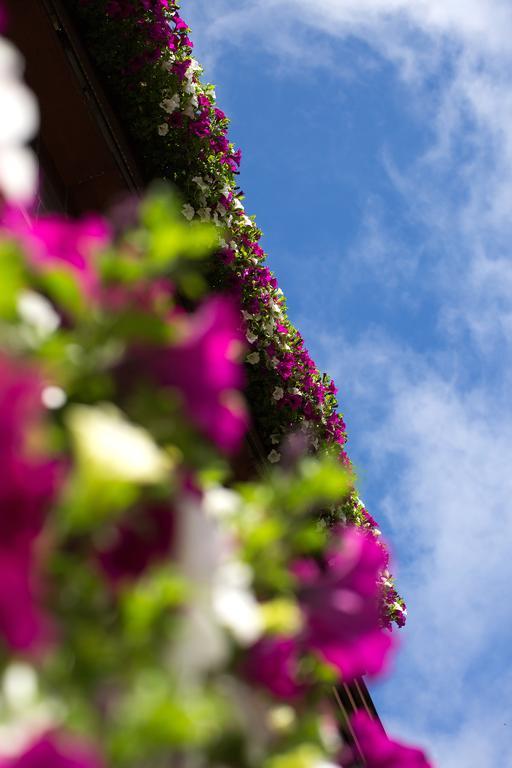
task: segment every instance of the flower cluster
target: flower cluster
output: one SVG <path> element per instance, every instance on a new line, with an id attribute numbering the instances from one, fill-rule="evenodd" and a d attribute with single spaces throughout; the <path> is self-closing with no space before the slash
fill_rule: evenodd
<path id="1" fill-rule="evenodd" d="M 211 221 L 220 228 L 218 261 L 214 268 L 213 282 L 217 285 L 232 285 L 240 296 L 247 350 L 248 398 L 259 435 L 271 464 L 280 462 L 283 442 L 291 432 L 299 430 L 306 436 L 310 451 L 327 450 L 337 455 L 344 466 L 351 466 L 345 448 L 347 438 L 344 420 L 337 411 L 336 386 L 328 376 L 320 373 L 305 347 L 303 338 L 288 320 L 284 296 L 275 277 L 265 264 L 265 254 L 260 244 L 261 232 L 245 211 L 237 177 L 241 154 L 228 139 L 228 118 L 216 105 L 214 88 L 201 81 L 202 69 L 193 56 L 189 28 L 179 13 L 179 4 L 173 0 L 128 0 L 106 3 L 99 0 L 76 0 L 76 12 L 90 48 L 120 109 L 150 178 L 155 176 L 169 179 L 177 186 L 186 201 L 181 211 L 187 220 Z M 379 534 L 376 524 L 365 512 L 354 491 L 344 502 L 333 506 L 330 517 L 334 520 L 349 521 Z M 405 623 L 405 605 L 389 576 L 382 581 L 386 622 Z"/>

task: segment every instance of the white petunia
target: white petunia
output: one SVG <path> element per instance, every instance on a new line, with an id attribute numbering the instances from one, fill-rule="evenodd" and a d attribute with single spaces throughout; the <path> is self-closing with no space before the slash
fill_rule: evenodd
<path id="1" fill-rule="evenodd" d="M 253 352 L 249 354 L 248 354 L 246 358 L 247 362 L 251 364 L 257 364 L 260 360 L 260 356 L 259 352 Z"/>
<path id="2" fill-rule="evenodd" d="M 192 181 L 198 186 L 201 191 L 202 192 L 206 192 L 208 189 L 208 185 L 205 181 L 201 176 L 197 176 L 192 178 Z"/>
<path id="3" fill-rule="evenodd" d="M 208 207 L 203 207 L 199 209 L 198 209 L 197 213 L 201 221 L 205 222 L 211 220 L 211 209 Z"/>
<path id="4" fill-rule="evenodd" d="M 16 48 L 4 39 L 0 37 L 0 113 L 2 117 L 0 124 L 0 191 L 7 200 L 20 204 L 30 203 L 37 189 L 37 163 L 33 152 L 24 145 L 36 134 L 39 122 L 38 106 L 34 96 L 21 80 L 22 60 Z"/>
<path id="5" fill-rule="evenodd" d="M 254 343 L 257 339 L 258 338 L 256 334 L 251 331 L 249 331 L 246 333 L 246 337 L 247 341 L 251 344 Z"/>
<path id="6" fill-rule="evenodd" d="M 183 205 L 182 209 L 182 213 L 185 218 L 190 221 L 194 218 L 195 212 L 194 208 L 189 204 L 188 203 Z"/>
<path id="7" fill-rule="evenodd" d="M 41 398 L 44 405 L 49 409 L 55 410 L 61 408 L 66 403 L 67 399 L 66 394 L 62 388 L 55 386 L 47 386 L 42 390 Z"/>
<path id="8" fill-rule="evenodd" d="M 146 430 L 128 421 L 122 412 L 112 405 L 104 404 L 99 406 L 74 405 L 68 411 L 67 420 L 78 458 L 85 471 L 99 479 L 106 481 L 127 481 L 139 483 L 157 483 L 166 479 L 172 467 L 170 459 L 158 446 Z"/>
<path id="9" fill-rule="evenodd" d="M 221 624 L 229 630 L 240 644 L 245 646 L 253 644 L 261 635 L 263 631 L 263 620 L 259 604 L 250 590 L 252 575 L 249 567 L 240 562 L 234 561 L 228 561 L 220 566 L 216 573 L 213 591 L 213 606 L 215 615 Z"/>
<path id="10" fill-rule="evenodd" d="M 175 95 L 169 98 L 163 99 L 160 105 L 163 110 L 169 114 L 171 114 L 175 111 L 180 107 L 180 99 L 179 94 L 175 94 Z"/>
<path id="11" fill-rule="evenodd" d="M 274 390 L 272 396 L 274 400 L 278 401 L 282 399 L 284 395 L 284 389 L 281 387 L 277 386 Z"/>
<path id="12" fill-rule="evenodd" d="M 204 494 L 203 501 L 203 508 L 206 515 L 216 519 L 220 519 L 233 516 L 239 508 L 241 503 L 239 495 L 235 492 L 221 486 L 216 486 L 208 489 Z"/>
<path id="13" fill-rule="evenodd" d="M 167 123 L 163 123 L 158 126 L 158 134 L 161 136 L 165 136 L 168 134 L 169 130 L 169 126 Z"/>
<path id="14" fill-rule="evenodd" d="M 22 321 L 34 331 L 40 339 L 46 338 L 56 331 L 60 324 L 60 318 L 50 302 L 42 295 L 33 291 L 28 290 L 22 292 L 18 298 L 17 307 L 18 313 Z"/>
<path id="15" fill-rule="evenodd" d="M 274 449 L 272 449 L 268 455 L 267 458 L 270 463 L 277 463 L 279 462 L 281 458 L 281 454 L 279 452 Z"/>

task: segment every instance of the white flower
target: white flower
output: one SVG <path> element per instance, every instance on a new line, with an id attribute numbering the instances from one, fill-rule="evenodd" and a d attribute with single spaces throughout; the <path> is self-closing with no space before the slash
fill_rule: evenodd
<path id="1" fill-rule="evenodd" d="M 205 207 L 198 209 L 197 213 L 201 221 L 210 221 L 211 217 L 211 209 L 208 207 Z"/>
<path id="2" fill-rule="evenodd" d="M 163 110 L 169 114 L 171 114 L 179 108 L 180 104 L 180 99 L 179 94 L 176 94 L 170 98 L 163 99 L 160 105 Z"/>
<path id="3" fill-rule="evenodd" d="M 276 434 L 272 434 L 274 435 L 271 435 L 271 442 L 273 445 L 277 445 L 280 443 L 281 439 L 280 435 Z"/>
<path id="4" fill-rule="evenodd" d="M 213 591 L 213 606 L 216 617 L 222 625 L 229 629 L 238 642 L 244 646 L 252 644 L 261 636 L 263 629 L 263 620 L 259 604 L 249 589 L 252 577 L 249 567 L 238 561 L 227 561 L 217 570 Z"/>
<path id="5" fill-rule="evenodd" d="M 279 462 L 281 458 L 281 454 L 279 452 L 274 449 L 272 449 L 268 455 L 267 458 L 270 463 L 277 463 Z"/>
<path id="6" fill-rule="evenodd" d="M 192 104 L 188 104 L 183 111 L 186 116 L 192 119 L 195 117 L 195 112 L 194 108 Z"/>
<path id="7" fill-rule="evenodd" d="M 185 80 L 183 88 L 185 93 L 189 95 L 191 95 L 195 93 L 196 89 L 196 84 L 190 79 L 189 79 L 192 75 L 192 73 L 190 73 L 190 67 L 186 74 L 187 79 Z"/>
<path id="8" fill-rule="evenodd" d="M 162 124 L 158 126 L 158 134 L 161 136 L 165 136 L 168 134 L 169 130 L 169 125 L 166 123 L 162 123 Z"/>
<path id="9" fill-rule="evenodd" d="M 203 509 L 208 517 L 219 519 L 230 517 L 239 509 L 241 501 L 239 495 L 233 491 L 221 486 L 215 486 L 206 491 L 203 498 Z"/>
<path id="10" fill-rule="evenodd" d="M 202 70 L 202 68 L 198 61 L 194 58 L 192 57 L 190 60 L 190 64 L 187 70 L 187 72 L 191 73 L 191 75 L 196 72 L 198 72 Z"/>
<path id="11" fill-rule="evenodd" d="M 22 710 L 34 703 L 37 696 L 38 688 L 38 682 L 36 673 L 33 667 L 27 664 L 19 662 L 14 662 L 7 667 L 4 674 L 2 684 L 2 694 L 9 708 L 16 710 Z"/>
<path id="12" fill-rule="evenodd" d="M 17 307 L 18 313 L 23 322 L 30 327 L 40 339 L 46 338 L 56 331 L 60 324 L 60 318 L 49 301 L 42 295 L 33 291 L 28 290 L 22 292 L 18 298 Z"/>
<path id="13" fill-rule="evenodd" d="M 59 726 L 64 714 L 62 703 L 46 697 L 43 701 L 38 700 L 38 681 L 36 671 L 30 665 L 19 662 L 15 662 L 8 665 L 3 675 L 1 695 L 2 705 L 2 715 L 0 723 L 0 759 L 3 765 L 4 758 L 16 758 L 44 733 Z"/>
<path id="14" fill-rule="evenodd" d="M 243 318 L 247 321 L 253 318 L 252 314 L 244 310 L 243 309 L 241 313 Z"/>
<path id="15" fill-rule="evenodd" d="M 192 181 L 198 186 L 201 191 L 202 192 L 206 192 L 208 189 L 208 185 L 205 181 L 201 176 L 197 176 L 192 178 Z"/>
<path id="16" fill-rule="evenodd" d="M 0 37 L 0 113 L 2 117 L 0 124 L 0 190 L 7 200 L 21 204 L 28 204 L 32 199 L 37 189 L 37 164 L 33 152 L 23 145 L 35 135 L 39 122 L 39 117 L 37 103 L 32 93 L 21 81 L 22 60 L 16 48 Z"/>
<path id="17" fill-rule="evenodd" d="M 246 338 L 247 340 L 250 344 L 254 343 L 257 339 L 258 338 L 256 334 L 249 330 L 246 334 Z"/>
<path id="18" fill-rule="evenodd" d="M 156 444 L 146 430 L 129 422 L 118 408 L 108 404 L 97 406 L 74 405 L 68 411 L 67 420 L 78 457 L 85 471 L 104 481 L 128 481 L 142 483 L 157 483 L 166 479 L 172 467 L 170 459 Z"/>
<path id="19" fill-rule="evenodd" d="M 282 399 L 284 395 L 284 391 L 282 387 L 277 386 L 275 388 L 272 396 L 274 400 L 278 401 Z"/>
<path id="20" fill-rule="evenodd" d="M 194 208 L 189 204 L 188 203 L 183 205 L 182 209 L 182 213 L 185 218 L 190 221 L 192 220 L 195 214 Z"/>
<path id="21" fill-rule="evenodd" d="M 248 354 L 246 358 L 247 362 L 251 364 L 257 364 L 260 360 L 260 356 L 259 352 L 253 352 L 249 354 Z"/>
<path id="22" fill-rule="evenodd" d="M 47 408 L 52 410 L 61 408 L 66 403 L 67 399 L 66 393 L 60 387 L 54 386 L 48 386 L 43 389 L 41 397 L 43 403 Z"/>
<path id="23" fill-rule="evenodd" d="M 234 197 L 232 203 L 234 208 L 239 210 L 243 210 L 243 205 L 241 201 L 236 197 Z"/>
<path id="24" fill-rule="evenodd" d="M 242 222 L 248 227 L 253 227 L 255 226 L 253 221 L 246 215 L 245 215 L 241 217 Z"/>

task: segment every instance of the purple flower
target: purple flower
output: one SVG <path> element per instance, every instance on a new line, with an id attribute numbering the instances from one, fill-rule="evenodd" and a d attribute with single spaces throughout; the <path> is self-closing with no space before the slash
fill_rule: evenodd
<path id="1" fill-rule="evenodd" d="M 43 624 L 37 605 L 39 578 L 35 545 L 58 485 L 58 464 L 29 453 L 27 443 L 29 431 L 38 426 L 43 410 L 41 399 L 42 384 L 34 373 L 5 358 L 0 358 L 0 461 L 2 468 L 0 480 L 0 581 L 3 585 L 0 601 L 0 632 L 11 648 L 28 649 L 43 639 Z"/>
<path id="2" fill-rule="evenodd" d="M 175 62 L 172 68 L 172 72 L 178 76 L 179 80 L 183 80 L 191 64 L 191 60 L 187 58 L 187 60 Z"/>
<path id="3" fill-rule="evenodd" d="M 380 724 L 376 721 L 372 720 L 366 712 L 360 711 L 351 717 L 352 727 L 365 759 L 365 767 L 370 768 L 431 768 L 431 764 L 421 750 L 401 744 L 388 738 Z"/>
<path id="4" fill-rule="evenodd" d="M 289 700 L 300 696 L 305 688 L 297 681 L 298 675 L 299 647 L 297 641 L 292 637 L 264 637 L 248 651 L 244 666 L 245 675 L 251 681 L 268 689 L 272 694 L 278 698 Z"/>
<path id="5" fill-rule="evenodd" d="M 244 339 L 239 328 L 241 320 L 237 309 L 231 301 L 222 297 L 213 297 L 206 300 L 192 316 L 185 316 L 183 340 L 164 349 L 142 351 L 138 356 L 160 385 L 178 390 L 183 400 L 191 421 L 225 453 L 231 453 L 237 449 L 245 433 L 248 423 L 247 411 L 239 392 L 244 383 L 243 367 L 237 359 Z"/>
<path id="6" fill-rule="evenodd" d="M 146 570 L 151 563 L 160 561 L 166 558 L 171 551 L 174 539 L 175 518 L 173 509 L 163 503 L 147 505 L 137 509 L 118 524 L 114 531 L 114 539 L 98 552 L 98 561 L 111 582 L 115 585 L 123 581 L 137 578 Z"/>
<path id="7" fill-rule="evenodd" d="M 93 750 L 68 739 L 59 738 L 54 734 L 47 734 L 36 741 L 20 755 L 16 757 L 0 759 L 0 768 L 103 768 L 104 764 Z"/>
<path id="8" fill-rule="evenodd" d="M 0 593 L 0 635 L 10 648 L 17 651 L 25 651 L 42 644 L 49 637 L 49 628 L 44 616 L 39 607 L 39 594 L 38 575 L 34 566 L 34 559 L 31 551 L 28 547 L 18 548 L 10 552 L 0 548 L 0 582 L 2 586 Z"/>
<path id="9" fill-rule="evenodd" d="M 304 641 L 309 649 L 316 652 L 327 662 L 339 670 L 345 682 L 366 674 L 376 674 L 383 669 L 392 643 L 390 634 L 381 628 L 379 620 L 379 576 L 385 565 L 385 555 L 381 547 L 369 536 L 353 528 L 348 529 L 339 527 L 333 531 L 333 547 L 327 552 L 323 565 L 312 559 L 304 559 L 296 562 L 293 567 L 298 583 L 299 598 L 306 622 Z"/>
<path id="10" fill-rule="evenodd" d="M 110 238 L 109 228 L 101 218 L 91 216 L 75 221 L 52 216 L 30 220 L 18 209 L 8 208 L 3 211 L 0 227 L 19 240 L 26 250 L 34 267 L 40 269 L 63 267 L 72 271 L 87 296 L 93 296 L 97 291 L 98 279 L 94 264 L 95 252 L 106 246 Z"/>
<path id="11" fill-rule="evenodd" d="M 175 26 L 176 31 L 181 32 L 185 32 L 189 29 L 187 25 L 182 18 L 178 15 L 176 15 L 173 19 Z"/>

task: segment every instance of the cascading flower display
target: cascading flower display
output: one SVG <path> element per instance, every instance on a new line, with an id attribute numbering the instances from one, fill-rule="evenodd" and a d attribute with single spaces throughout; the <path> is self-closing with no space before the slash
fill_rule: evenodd
<path id="1" fill-rule="evenodd" d="M 278 463 L 281 455 L 280 446 L 290 431 L 301 429 L 307 436 L 311 450 L 327 450 L 335 452 L 346 467 L 351 465 L 345 450 L 347 438 L 343 417 L 337 412 L 336 387 L 329 377 L 320 373 L 305 347 L 303 338 L 287 319 L 285 299 L 275 277 L 264 263 L 266 256 L 260 244 L 261 232 L 244 210 L 243 195 L 236 181 L 242 155 L 228 138 L 229 119 L 216 105 L 214 88 L 201 81 L 202 68 L 194 58 L 190 30 L 181 15 L 178 3 L 173 0 L 163 3 L 159 0 L 112 2 L 101 0 L 72 0 L 81 28 L 108 87 L 126 121 L 126 125 L 150 179 L 156 176 L 171 180 L 186 199 L 181 212 L 187 220 L 211 221 L 219 227 L 219 252 L 213 278 L 216 285 L 230 284 L 240 293 L 245 334 L 250 347 L 247 352 L 248 398 L 258 431 L 270 462 Z M 329 516 L 334 520 L 348 521 L 379 534 L 377 526 L 359 501 L 355 492 L 333 507 Z M 384 623 L 404 625 L 406 616 L 405 605 L 388 573 L 381 581 Z"/>

